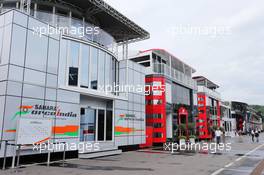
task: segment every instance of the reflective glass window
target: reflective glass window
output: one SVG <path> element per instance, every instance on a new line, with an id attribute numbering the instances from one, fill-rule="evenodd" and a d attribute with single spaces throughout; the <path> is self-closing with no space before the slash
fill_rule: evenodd
<path id="1" fill-rule="evenodd" d="M 105 111 L 103 110 L 98 110 L 98 141 L 103 141 L 105 137 Z"/>
<path id="2" fill-rule="evenodd" d="M 78 78 L 79 68 L 78 70 L 79 64 L 79 56 L 80 44 L 76 42 L 72 41 L 70 41 L 70 47 L 69 64 L 69 82 L 68 82 L 70 86 L 78 86 Z"/>
<path id="3" fill-rule="evenodd" d="M 58 75 L 59 79 L 59 83 L 60 85 L 64 85 L 66 84 L 65 79 L 66 81 L 65 75 L 66 77 L 67 67 L 66 69 L 67 65 L 67 52 L 68 48 L 67 50 L 68 41 L 62 39 L 60 45 L 60 54 L 59 69 L 59 77 Z"/>
<path id="4" fill-rule="evenodd" d="M 91 88 L 93 89 L 97 89 L 98 87 L 97 88 L 98 84 L 98 49 L 97 49 L 93 47 L 91 47 Z"/>
<path id="5" fill-rule="evenodd" d="M 100 87 L 99 89 L 102 90 L 104 90 L 105 82 L 105 66 L 109 66 L 105 64 L 105 53 L 103 51 L 99 51 L 99 57 L 98 59 L 99 63 L 98 67 L 99 65 L 98 72 L 98 79 L 99 83 L 98 83 Z"/>
<path id="6" fill-rule="evenodd" d="M 76 42 L 72 41 L 70 43 L 70 61 L 69 63 L 70 67 L 78 67 L 79 65 L 79 52 L 80 44 Z"/>
<path id="7" fill-rule="evenodd" d="M 108 110 L 107 112 L 106 110 L 106 140 L 108 141 L 112 140 L 113 123 L 113 120 L 112 111 Z"/>
<path id="8" fill-rule="evenodd" d="M 109 78 L 110 72 L 110 60 L 111 58 L 109 54 L 106 54 L 105 61 L 105 66 L 106 64 L 105 69 L 105 86 L 110 86 L 111 85 L 110 80 L 110 76 Z"/>
<path id="9" fill-rule="evenodd" d="M 89 68 L 90 54 L 90 50 L 89 46 L 85 45 L 82 45 L 81 64 L 81 87 L 88 88 L 89 86 Z"/>

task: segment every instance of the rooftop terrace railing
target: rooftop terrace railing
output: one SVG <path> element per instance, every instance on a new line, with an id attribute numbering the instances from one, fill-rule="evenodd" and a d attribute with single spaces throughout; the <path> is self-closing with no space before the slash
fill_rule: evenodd
<path id="1" fill-rule="evenodd" d="M 55 14 L 50 13 L 42 11 L 36 11 L 35 17 L 40 20 L 56 27 L 68 27 L 70 31 L 72 26 L 76 31 L 77 29 L 77 34 L 76 32 L 62 33 L 64 34 L 81 39 L 88 40 L 86 41 L 91 41 L 103 47 L 116 54 L 116 46 L 117 44 L 112 36 L 97 26 L 94 25 L 76 18 Z M 93 29 L 94 29 L 97 28 L 98 32 L 94 33 Z"/>
<path id="2" fill-rule="evenodd" d="M 154 63 L 153 70 L 155 73 L 162 74 L 170 78 L 176 82 L 185 86 L 192 89 L 197 90 L 197 83 L 196 81 L 191 78 L 193 77 L 188 76 L 181 72 L 164 64 L 158 63 Z"/>
<path id="3" fill-rule="evenodd" d="M 212 90 L 204 86 L 198 86 L 198 92 L 202 92 L 207 94 L 207 95 L 216 99 L 221 99 L 221 96 L 219 92 Z"/>

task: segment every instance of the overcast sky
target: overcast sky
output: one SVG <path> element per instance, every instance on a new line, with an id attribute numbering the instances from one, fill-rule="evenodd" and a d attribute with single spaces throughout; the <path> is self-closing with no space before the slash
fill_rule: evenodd
<path id="1" fill-rule="evenodd" d="M 207 77 L 220 86 L 220 90 L 223 100 L 233 100 L 242 101 L 251 104 L 260 104 L 264 105 L 264 0 L 258 0 L 253 1 L 243 0 L 223 0 L 219 1 L 213 0 L 151 0 L 104 0 L 126 16 L 145 29 L 151 34 L 151 39 L 131 45 L 129 49 L 134 50 L 143 50 L 153 48 L 162 48 L 170 52 L 180 59 L 187 63 L 197 70 L 196 75 L 202 75 Z M 212 32 L 217 29 L 216 35 Z"/>

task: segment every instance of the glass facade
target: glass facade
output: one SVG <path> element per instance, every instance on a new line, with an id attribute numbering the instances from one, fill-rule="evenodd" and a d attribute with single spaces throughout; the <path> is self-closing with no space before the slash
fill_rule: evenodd
<path id="1" fill-rule="evenodd" d="M 61 56 L 61 61 L 60 63 L 62 67 L 66 63 L 68 72 L 66 76 L 68 79 L 68 85 L 82 88 L 98 90 L 99 91 L 106 91 L 107 86 L 113 86 L 114 84 L 118 84 L 118 75 L 119 77 L 118 68 L 118 61 L 110 54 L 106 51 L 96 47 L 87 44 L 74 41 L 67 39 L 62 39 Z M 61 78 L 60 82 L 62 82 L 65 77 L 64 72 L 64 74 L 60 72 Z M 64 58 L 67 57 L 67 59 Z"/>
<path id="2" fill-rule="evenodd" d="M 173 93 L 172 99 L 172 103 L 177 104 L 181 104 L 190 105 L 191 103 L 191 99 L 190 92 L 191 90 L 185 87 L 173 83 L 172 86 L 172 95 Z"/>

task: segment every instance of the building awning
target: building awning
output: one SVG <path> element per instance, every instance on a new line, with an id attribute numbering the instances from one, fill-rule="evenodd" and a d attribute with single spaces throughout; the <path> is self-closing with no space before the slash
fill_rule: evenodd
<path id="1" fill-rule="evenodd" d="M 76 6 L 77 8 L 82 9 L 84 14 L 85 14 L 87 19 L 95 19 L 98 23 L 99 27 L 107 32 L 114 37 L 117 42 L 117 43 L 128 42 L 132 42 L 140 40 L 148 39 L 150 35 L 148 32 L 129 19 L 119 12 L 102 0 L 63 0 L 63 1 Z"/>

